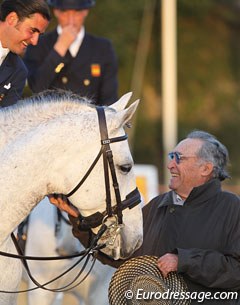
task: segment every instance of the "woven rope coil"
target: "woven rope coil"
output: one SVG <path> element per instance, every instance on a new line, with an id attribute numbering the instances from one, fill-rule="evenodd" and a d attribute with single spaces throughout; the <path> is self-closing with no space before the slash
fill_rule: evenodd
<path id="1" fill-rule="evenodd" d="M 140 256 L 127 261 L 114 273 L 109 286 L 109 301 L 110 305 L 189 305 L 190 301 L 186 299 L 178 297 L 179 298 L 168 298 L 167 293 L 172 292 L 184 293 L 187 292 L 187 286 L 182 277 L 175 272 L 171 272 L 165 279 L 163 276 L 157 266 L 157 257 L 153 256 Z M 126 293 L 130 289 L 133 297 L 127 298 Z M 139 289 L 141 290 L 142 294 L 140 298 L 136 298 Z M 161 297 L 163 293 L 165 293 L 165 297 Z"/>

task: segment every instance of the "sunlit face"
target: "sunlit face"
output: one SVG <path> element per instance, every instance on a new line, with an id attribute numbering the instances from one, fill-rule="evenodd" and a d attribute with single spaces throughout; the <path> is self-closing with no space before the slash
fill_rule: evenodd
<path id="1" fill-rule="evenodd" d="M 1 37 L 2 46 L 9 49 L 14 53 L 21 55 L 20 54 L 24 53 L 28 45 L 36 45 L 38 41 L 40 34 L 44 33 L 49 23 L 49 21 L 44 18 L 41 14 L 37 13 L 33 14 L 28 18 L 26 18 L 19 22 L 16 12 L 12 12 L 7 16 L 6 21 L 7 26 L 5 34 L 5 37 Z"/>
<path id="2" fill-rule="evenodd" d="M 172 152 L 177 152 L 181 155 L 180 160 L 172 155 L 172 160 L 171 158 L 167 166 L 170 172 L 171 176 L 169 184 L 169 188 L 177 192 L 182 198 L 187 198 L 193 188 L 205 183 L 208 178 L 206 170 L 205 162 L 197 157 L 197 153 L 202 145 L 202 141 L 197 139 L 185 139 L 178 144 Z"/>
<path id="3" fill-rule="evenodd" d="M 85 19 L 88 14 L 89 10 L 88 9 L 82 10 L 74 10 L 70 9 L 68 10 L 64 10 L 54 9 L 53 12 L 58 21 L 58 24 L 63 28 L 68 25 L 73 25 L 76 29 L 79 32 L 84 23 Z"/>

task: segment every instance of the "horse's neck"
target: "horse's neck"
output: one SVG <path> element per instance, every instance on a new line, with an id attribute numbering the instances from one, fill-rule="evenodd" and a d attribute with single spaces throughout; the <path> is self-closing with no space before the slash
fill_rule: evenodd
<path id="1" fill-rule="evenodd" d="M 37 203 L 37 202 L 41 200 L 47 192 L 46 187 L 41 181 L 35 182 L 39 179 L 39 175 L 34 175 L 36 168 L 31 169 L 33 172 L 26 167 L 23 167 L 19 164 L 22 170 L 17 170 L 14 174 L 14 168 L 10 166 L 3 166 L 2 170 L 7 174 L 5 175 L 1 175 L 0 184 L 1 184 L 0 189 L 2 193 L 1 199 L 0 211 L 2 218 L 2 225 L 0 229 L 0 243 L 8 235 L 18 226 L 21 221 L 23 221 Z"/>
<path id="2" fill-rule="evenodd" d="M 79 152 L 86 146 L 87 141 L 95 148 L 94 141 L 97 137 L 98 131 L 96 127 L 96 114 L 85 115 L 80 116 L 72 115 L 65 116 L 62 120 L 54 120 L 50 123 L 46 125 L 43 124 L 30 131 L 21 137 L 16 138 L 0 151 L 0 162 L 1 166 L 0 185 L 1 202 L 0 209 L 0 214 L 2 218 L 2 223 L 0 227 L 0 242 L 9 234 L 13 231 L 18 224 L 27 216 L 35 205 L 47 194 L 55 192 L 67 193 L 72 187 L 72 183 L 66 186 L 66 173 L 73 179 L 80 173 L 72 173 L 73 167 L 71 162 L 77 162 L 80 169 L 84 162 L 85 162 Z M 66 170 L 70 167 L 71 175 Z M 88 131 L 88 137 L 85 136 Z M 93 126 L 92 130 L 89 126 Z"/>
<path id="3" fill-rule="evenodd" d="M 60 123 L 54 123 L 41 128 L 33 133 L 30 132 L 28 136 L 16 139 L 0 151 L 0 162 L 1 166 L 0 185 L 1 202 L 0 209 L 0 213 L 2 221 L 0 228 L 0 243 L 9 234 L 13 231 L 18 224 L 29 214 L 32 209 L 44 196 L 52 191 L 60 191 L 56 189 L 51 190 L 50 186 L 59 185 L 62 178 L 63 173 L 60 172 L 55 178 L 56 181 L 52 181 L 52 171 L 56 173 L 55 165 L 63 169 L 66 164 L 61 164 L 61 159 L 64 154 L 68 157 L 73 160 L 80 157 L 76 156 L 75 148 L 73 144 L 74 142 L 69 133 L 74 129 L 79 138 L 84 137 L 81 133 L 81 130 L 77 128 L 77 123 L 82 129 L 80 117 L 77 122 L 73 122 L 74 125 L 69 124 L 63 128 Z M 65 192 L 67 191 L 62 184 L 60 192 Z M 81 149 L 78 144 L 78 156 Z M 59 140 L 63 138 L 63 143 Z"/>

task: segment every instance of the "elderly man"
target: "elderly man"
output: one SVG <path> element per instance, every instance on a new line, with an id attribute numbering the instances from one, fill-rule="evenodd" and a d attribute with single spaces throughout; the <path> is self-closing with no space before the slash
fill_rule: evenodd
<path id="1" fill-rule="evenodd" d="M 158 266 L 165 277 L 171 270 L 182 274 L 188 285 L 190 291 L 195 292 L 210 291 L 210 300 L 206 298 L 202 304 L 237 304 L 237 300 L 231 300 L 230 296 L 224 300 L 220 299 L 221 295 L 214 293 L 226 290 L 238 291 L 240 287 L 240 206 L 239 197 L 231 193 L 221 190 L 221 181 L 229 177 L 226 168 L 228 157 L 227 149 L 214 136 L 202 131 L 194 131 L 181 141 L 169 155 L 170 160 L 168 166 L 171 176 L 169 187 L 171 191 L 154 198 L 144 209 L 144 243 L 138 254 L 158 255 Z M 192 304 L 199 304 L 197 300 L 192 300 Z"/>
<path id="2" fill-rule="evenodd" d="M 22 60 L 18 55 L 22 55 L 28 45 L 36 45 L 40 34 L 44 32 L 49 23 L 50 17 L 50 12 L 45 0 L 3 0 L 0 6 L 0 107 L 5 107 L 16 103 L 21 97 L 26 80 L 27 74 L 27 70 Z"/>
<path id="3" fill-rule="evenodd" d="M 239 304 L 240 276 L 240 201 L 238 196 L 221 189 L 221 181 L 229 177 L 226 169 L 228 158 L 228 152 L 225 146 L 210 134 L 203 131 L 193 131 L 169 153 L 169 159 L 168 168 L 171 174 L 169 186 L 171 191 L 160 195 L 155 198 L 143 208 L 144 224 L 144 239 L 142 247 L 133 256 L 146 255 L 154 255 L 158 257 L 158 266 L 165 278 L 171 271 L 175 271 L 182 275 L 188 286 L 192 305 L 198 304 L 211 305 L 223 304 L 228 305 Z M 70 217 L 74 227 L 73 234 L 84 243 L 85 233 L 79 231 L 78 227 L 77 218 Z M 108 264 L 117 265 L 102 254 L 99 254 L 99 259 Z M 233 290 L 234 293 L 227 294 Z"/>

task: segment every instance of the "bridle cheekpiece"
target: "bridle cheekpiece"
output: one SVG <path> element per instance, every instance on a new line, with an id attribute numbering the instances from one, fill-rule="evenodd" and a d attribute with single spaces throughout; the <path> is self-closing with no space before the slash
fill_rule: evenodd
<path id="1" fill-rule="evenodd" d="M 64 195 L 68 198 L 72 196 L 83 184 L 97 163 L 101 156 L 103 156 L 104 175 L 105 181 L 106 203 L 106 210 L 103 212 L 97 212 L 89 216 L 85 217 L 80 214 L 79 217 L 79 230 L 88 230 L 100 226 L 106 219 L 111 217 L 116 214 L 117 218 L 117 222 L 120 226 L 123 223 L 122 216 L 123 218 L 122 211 L 127 208 L 131 209 L 141 202 L 141 197 L 137 187 L 131 192 L 127 195 L 125 200 L 121 201 L 121 197 L 114 164 L 113 156 L 110 144 L 126 140 L 128 138 L 127 134 L 117 137 L 109 138 L 108 133 L 105 112 L 104 107 L 98 105 L 96 108 L 98 116 L 100 133 L 101 139 L 101 147 L 99 152 L 84 176 L 76 186 L 69 193 Z M 116 199 L 116 205 L 112 206 L 111 200 L 110 183 L 109 172 L 108 167 L 109 167 Z M 53 195 L 58 196 L 58 193 Z"/>

